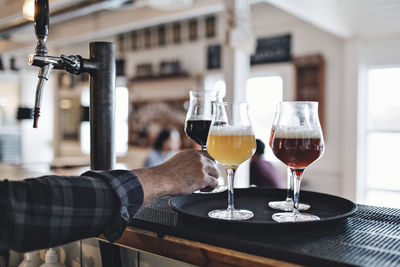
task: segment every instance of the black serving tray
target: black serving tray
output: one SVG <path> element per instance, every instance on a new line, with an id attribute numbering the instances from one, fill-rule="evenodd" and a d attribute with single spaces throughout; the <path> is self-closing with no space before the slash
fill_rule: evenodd
<path id="1" fill-rule="evenodd" d="M 208 212 L 215 209 L 227 208 L 227 191 L 222 193 L 202 195 L 204 194 L 193 194 L 184 196 L 174 197 L 169 200 L 169 205 L 180 214 L 191 219 L 201 220 L 207 222 L 248 226 L 279 227 L 312 226 L 327 223 L 333 223 L 341 221 L 356 212 L 357 207 L 352 201 L 339 197 L 327 194 L 308 191 L 301 191 L 300 196 L 301 202 L 310 204 L 311 208 L 307 212 L 318 216 L 322 219 L 318 221 L 287 223 L 278 223 L 272 220 L 272 214 L 282 211 L 271 209 L 268 205 L 268 201 L 284 200 L 286 196 L 286 190 L 282 189 L 250 188 L 245 189 L 235 189 L 234 195 L 235 199 L 235 208 L 248 209 L 254 213 L 254 217 L 248 220 L 242 221 L 232 221 L 216 219 L 208 217 Z"/>

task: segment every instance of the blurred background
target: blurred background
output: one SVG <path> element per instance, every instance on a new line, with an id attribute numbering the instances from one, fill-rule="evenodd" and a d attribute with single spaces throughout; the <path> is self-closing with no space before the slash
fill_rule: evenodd
<path id="1" fill-rule="evenodd" d="M 311 100 L 320 102 L 319 111 L 325 137 L 326 148 L 324 156 L 305 172 L 302 188 L 342 196 L 363 203 L 400 208 L 400 178 L 396 170 L 397 156 L 400 150 L 400 2 L 396 0 L 253 0 L 249 1 L 219 0 L 96 0 L 50 0 L 50 25 L 48 41 L 49 55 L 76 54 L 88 57 L 88 42 L 99 40 L 115 42 L 117 74 L 116 88 L 116 147 L 119 166 L 132 169 L 142 167 L 160 131 L 166 128 L 177 130 L 180 134 L 180 149 L 196 148 L 186 136 L 183 129 L 191 89 L 216 89 L 225 100 L 246 101 L 251 105 L 250 116 L 257 137 L 267 144 L 270 130 L 277 103 L 283 100 Z M 74 76 L 64 72 L 54 71 L 43 93 L 42 111 L 38 129 L 33 129 L 31 116 L 37 80 L 38 69 L 27 64 L 27 55 L 34 52 L 36 41 L 32 19 L 32 0 L 0 0 L 0 160 L 2 168 L 11 164 L 44 173 L 62 168 L 88 165 L 90 148 L 88 115 L 89 97 L 88 76 Z M 267 145 L 264 157 L 276 167 L 285 182 L 285 167 L 274 156 Z M 248 177 L 246 169 L 237 183 L 239 187 L 248 186 Z"/>

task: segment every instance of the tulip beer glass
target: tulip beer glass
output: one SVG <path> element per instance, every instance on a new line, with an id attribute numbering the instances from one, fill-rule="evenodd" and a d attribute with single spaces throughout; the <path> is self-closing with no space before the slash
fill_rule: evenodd
<path id="1" fill-rule="evenodd" d="M 291 168 L 287 167 L 287 190 L 286 199 L 282 201 L 271 201 L 268 203 L 269 207 L 270 207 L 277 210 L 286 211 L 293 211 L 293 183 L 294 179 L 290 169 Z M 272 143 L 276 126 L 277 123 L 279 118 L 279 104 L 278 103 L 277 108 L 271 128 L 269 143 L 269 145 L 272 150 Z M 303 203 L 299 203 L 299 210 L 301 211 L 310 209 L 310 205 Z"/>
<path id="2" fill-rule="evenodd" d="M 217 102 L 218 96 L 218 92 L 213 90 L 194 90 L 190 92 L 190 102 L 188 111 L 186 116 L 185 125 L 185 132 L 188 137 L 195 142 L 201 146 L 202 150 L 206 150 L 206 144 L 209 130 L 212 119 L 213 113 L 213 103 Z"/>
<path id="3" fill-rule="evenodd" d="M 299 202 L 300 184 L 303 173 L 306 168 L 322 156 L 324 149 L 324 143 L 323 136 L 318 116 L 318 102 L 295 101 L 293 102 L 282 102 L 280 105 L 280 114 L 276 125 L 272 143 L 272 149 L 276 157 L 290 168 L 294 181 L 294 193 L 293 195 L 294 207 L 292 212 L 275 213 L 272 217 L 276 222 L 291 222 L 319 220 L 319 217 L 311 214 L 303 213 L 299 213 Z"/>
<path id="4" fill-rule="evenodd" d="M 214 103 L 218 101 L 218 91 L 214 90 L 191 90 L 190 93 L 190 102 L 186 117 L 184 130 L 186 134 L 189 138 L 195 142 L 200 145 L 202 150 L 206 152 L 206 146 L 209 130 L 213 116 Z M 220 177 L 218 180 L 219 185 L 215 189 L 211 191 L 195 191 L 195 193 L 207 194 L 212 193 L 217 193 L 225 191 L 228 187 L 224 183 L 223 177 Z"/>
<path id="5" fill-rule="evenodd" d="M 219 209 L 211 211 L 207 214 L 212 218 L 228 220 L 247 220 L 254 216 L 253 212 L 247 210 L 234 208 L 234 191 L 233 187 L 235 171 L 240 164 L 251 157 L 255 151 L 256 145 L 254 134 L 248 115 L 248 107 L 247 103 L 215 103 L 215 113 L 213 117 L 207 142 L 207 151 L 211 156 L 225 167 L 228 175 L 228 209 Z"/>

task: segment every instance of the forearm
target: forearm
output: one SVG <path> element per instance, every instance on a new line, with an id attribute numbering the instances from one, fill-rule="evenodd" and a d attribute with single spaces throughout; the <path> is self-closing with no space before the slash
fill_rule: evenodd
<path id="1" fill-rule="evenodd" d="M 99 173 L 91 172 L 84 177 L 74 177 L 48 176 L 17 182 L 4 181 L 0 183 L 0 244 L 18 251 L 26 251 L 54 246 L 80 239 L 97 236 L 102 232 L 113 241 L 119 236 L 130 218 L 128 214 L 126 204 L 121 205 L 122 200 L 116 192 L 119 182 L 113 180 L 114 176 L 103 172 Z M 121 171 L 123 177 L 127 171 Z M 135 207 L 133 213 L 140 207 Z M 129 217 L 124 218 L 125 214 Z"/>
<path id="2" fill-rule="evenodd" d="M 151 203 L 157 199 L 166 195 L 172 192 L 171 186 L 172 185 L 165 181 L 164 177 L 169 175 L 171 178 L 171 175 L 165 173 L 159 166 L 154 166 L 156 167 L 136 169 L 134 171 L 143 187 L 144 196 L 143 205 L 146 205 Z"/>

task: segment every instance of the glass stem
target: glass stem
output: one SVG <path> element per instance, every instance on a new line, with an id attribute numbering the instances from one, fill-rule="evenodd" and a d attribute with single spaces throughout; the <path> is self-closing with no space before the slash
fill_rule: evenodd
<path id="1" fill-rule="evenodd" d="M 227 210 L 230 211 L 234 211 L 234 178 L 235 170 L 231 168 L 229 168 L 227 169 L 228 179 L 228 206 Z"/>
<path id="2" fill-rule="evenodd" d="M 294 207 L 293 212 L 295 216 L 299 214 L 299 209 L 298 211 L 299 205 L 299 200 L 300 186 L 301 180 L 303 173 L 304 170 L 300 169 L 291 169 L 293 180 L 294 187 L 293 200 Z"/>
<path id="3" fill-rule="evenodd" d="M 288 166 L 287 171 L 287 192 L 286 201 L 289 202 L 293 202 L 293 184 L 294 178 L 293 180 L 293 175 L 290 168 Z"/>

